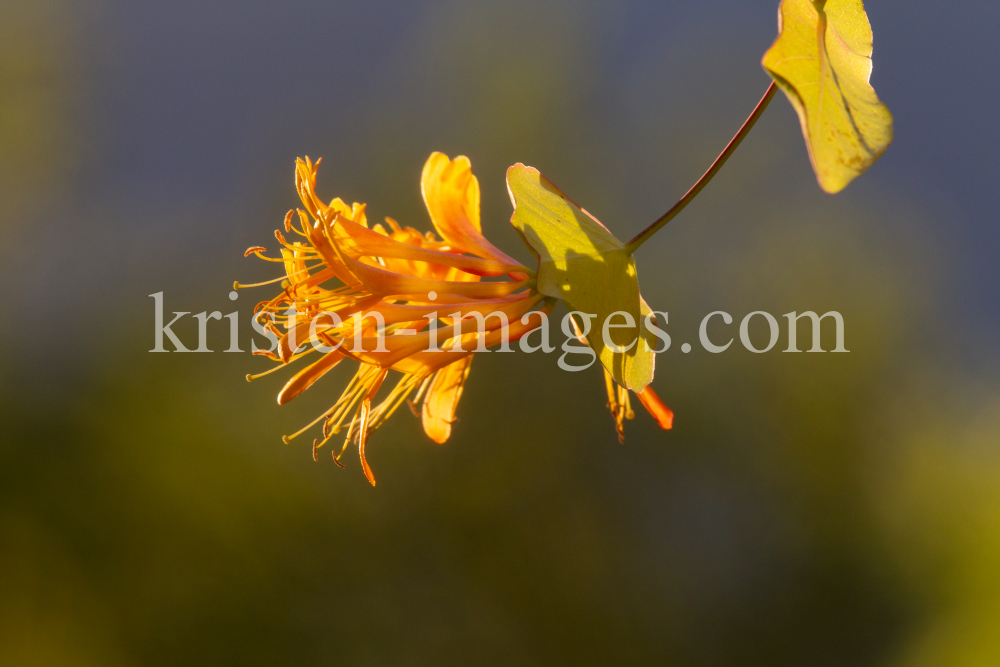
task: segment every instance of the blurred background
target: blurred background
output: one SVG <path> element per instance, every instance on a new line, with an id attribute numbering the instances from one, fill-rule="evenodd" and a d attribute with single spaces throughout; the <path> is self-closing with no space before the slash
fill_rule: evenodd
<path id="1" fill-rule="evenodd" d="M 637 254 L 642 291 L 652 307 L 669 312 L 673 346 L 658 359 L 655 389 L 676 414 L 675 429 L 663 433 L 641 409 L 618 445 L 599 370 L 559 372 L 555 356 L 477 354 L 450 442 L 438 447 L 402 412 L 374 436 L 367 451 L 380 485 L 370 488 L 354 455 L 342 471 L 325 456 L 313 463 L 307 437 L 286 446 L 280 441 L 334 402 L 351 370 L 339 369 L 287 407 L 274 403 L 285 376 L 243 380 L 269 363 L 248 354 L 225 354 L 226 327 L 211 329 L 212 354 L 153 354 L 153 293 L 163 291 L 166 311 L 240 311 L 242 349 L 249 348 L 251 306 L 275 291 L 265 287 L 229 301 L 230 284 L 276 277 L 270 265 L 241 256 L 249 245 L 276 246 L 272 234 L 296 200 L 292 176 L 295 156 L 324 157 L 319 192 L 369 204 L 369 217 L 431 228 L 418 191 L 421 166 L 431 151 L 468 155 L 483 187 L 483 230 L 498 246 L 526 262 L 531 257 L 510 227 L 504 170 L 518 160 L 538 168 L 625 240 L 663 213 L 701 174 L 747 116 L 769 83 L 758 62 L 776 34 L 774 2 L 539 1 L 317 2 L 3 0 L 0 7 L 0 291 L 8 314 L 0 329 L 0 663 L 11 665 L 780 665 L 976 666 L 1000 664 L 1000 353 L 997 85 L 994 43 L 1000 8 L 984 1 L 868 3 L 875 34 L 874 86 L 896 117 L 896 142 L 874 168 L 841 195 L 828 197 L 815 184 L 794 112 L 780 95 L 732 160 L 695 203 Z M 697 343 L 698 323 L 714 309 L 734 314 L 838 310 L 845 317 L 849 355 L 782 354 L 787 336 L 768 354 L 704 352 Z M 198 334 L 191 317 L 174 331 L 193 348 Z"/>

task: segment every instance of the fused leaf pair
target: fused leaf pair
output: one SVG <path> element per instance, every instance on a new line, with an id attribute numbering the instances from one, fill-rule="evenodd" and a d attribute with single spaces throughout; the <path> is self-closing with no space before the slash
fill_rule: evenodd
<path id="1" fill-rule="evenodd" d="M 541 295 L 562 299 L 583 323 L 585 338 L 605 368 L 619 385 L 637 393 L 642 391 L 653 379 L 656 340 L 647 326 L 646 317 L 651 311 L 640 296 L 636 266 L 629 250 L 596 219 L 572 201 L 536 169 L 518 163 L 507 170 L 508 187 L 515 210 L 511 221 L 539 260 L 536 288 Z"/>
<path id="2" fill-rule="evenodd" d="M 891 113 L 879 100 L 869 81 L 872 70 L 872 30 L 861 0 L 782 0 L 779 10 L 779 36 L 762 60 L 764 68 L 786 95 L 798 114 L 816 176 L 821 187 L 828 193 L 837 193 L 869 168 L 886 150 L 893 138 L 893 121 Z"/>

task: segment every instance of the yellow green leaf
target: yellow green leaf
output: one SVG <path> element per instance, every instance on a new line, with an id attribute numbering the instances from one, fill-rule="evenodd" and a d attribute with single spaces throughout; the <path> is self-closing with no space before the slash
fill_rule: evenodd
<path id="1" fill-rule="evenodd" d="M 869 81 L 872 69 L 872 31 L 861 0 L 782 0 L 779 10 L 779 36 L 763 58 L 762 65 L 787 96 L 798 113 L 812 163 L 821 187 L 829 193 L 839 192 L 855 178 L 865 172 L 886 150 L 893 138 L 893 121 L 891 113 L 879 100 Z"/>
<path id="2" fill-rule="evenodd" d="M 646 327 L 643 317 L 648 311 L 640 297 L 635 262 L 623 243 L 616 238 L 597 220 L 570 200 L 536 169 L 517 164 L 507 170 L 507 184 L 515 210 L 511 221 L 538 258 L 537 289 L 542 294 L 562 300 L 573 310 L 593 315 L 587 340 L 604 366 L 619 384 L 638 393 L 652 380 L 655 357 L 653 350 L 656 340 Z M 603 330 L 608 317 L 616 312 L 622 313 L 610 320 L 611 325 L 633 323 L 633 328 L 608 327 L 609 346 L 605 345 Z"/>

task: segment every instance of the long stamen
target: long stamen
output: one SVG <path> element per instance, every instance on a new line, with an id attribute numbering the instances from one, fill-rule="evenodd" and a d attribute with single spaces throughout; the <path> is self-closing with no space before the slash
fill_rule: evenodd
<path id="1" fill-rule="evenodd" d="M 281 263 L 284 263 L 285 260 L 281 258 L 274 258 L 268 257 L 264 255 L 259 252 L 255 252 L 254 255 L 259 258 L 266 261 Z"/>
<path id="2" fill-rule="evenodd" d="M 374 377 L 381 369 L 377 367 L 366 365 L 362 366 L 340 398 L 334 408 L 333 413 L 328 420 L 333 425 L 331 429 L 333 433 L 339 432 L 348 413 L 369 388 Z M 352 416 L 352 426 L 354 419 Z"/>
<path id="3" fill-rule="evenodd" d="M 392 416 L 403 404 L 407 402 L 407 396 L 412 390 L 412 386 L 405 393 L 401 393 L 397 400 L 390 407 L 386 409 L 380 414 L 375 415 L 369 428 L 372 433 L 392 417 Z M 380 404 L 380 408 L 386 404 Z"/>
<path id="4" fill-rule="evenodd" d="M 325 419 L 332 422 L 337 416 L 337 412 L 348 393 L 354 389 L 358 379 L 363 374 L 363 368 L 355 377 L 348 386 L 341 398 L 335 405 L 305 427 L 290 436 L 282 436 L 283 441 L 288 444 L 295 438 L 314 426 L 320 421 Z M 343 408 L 344 411 L 348 410 L 356 401 L 361 394 L 355 390 L 355 396 L 351 399 L 350 403 Z M 333 430 L 334 433 L 338 432 L 340 423 Z M 363 386 L 358 388 L 363 391 L 365 387 Z M 326 430 L 326 424 L 323 429 Z"/>
<path id="5" fill-rule="evenodd" d="M 416 396 L 412 400 L 407 397 L 406 401 L 413 416 L 418 418 L 421 416 L 416 407 L 419 403 L 429 385 L 437 374 L 437 372 L 435 372 L 424 378 L 419 388 Z"/>
<path id="6" fill-rule="evenodd" d="M 608 401 L 607 406 L 614 415 L 617 410 L 617 402 L 614 382 L 610 374 L 605 369 L 604 373 L 606 390 L 608 397 Z"/>
<path id="7" fill-rule="evenodd" d="M 323 266 L 321 263 L 313 266 L 304 268 L 298 271 L 267 281 L 251 284 L 242 284 L 238 282 L 234 282 L 234 289 L 258 287 L 280 282 L 302 273 L 308 273 L 315 269 Z"/>
<path id="8" fill-rule="evenodd" d="M 237 290 L 243 288 L 247 288 L 258 287 L 267 285 L 272 284 L 286 280 L 288 276 L 281 276 L 281 277 L 274 279 L 258 283 L 248 284 L 242 284 L 237 281 L 233 283 L 233 288 Z"/>
<path id="9" fill-rule="evenodd" d="M 345 453 L 347 448 L 350 443 L 352 433 L 349 431 L 348 435 L 343 444 L 341 448 L 340 452 L 334 455 L 334 460 L 342 467 L 347 467 L 339 463 Z M 352 424 L 353 426 L 353 419 Z"/>
<path id="10" fill-rule="evenodd" d="M 405 375 L 397 384 L 387 398 L 374 409 L 369 430 L 373 432 L 389 419 L 402 404 L 407 401 L 407 397 L 412 393 L 418 382 L 422 382 L 422 378 L 411 375 Z"/>
<path id="11" fill-rule="evenodd" d="M 354 432 L 355 426 L 358 420 L 357 418 L 358 410 L 361 410 L 359 405 L 359 409 L 355 411 L 355 413 L 351 420 L 342 450 L 341 454 L 342 456 L 343 452 L 349 444 L 352 439 Z"/>
<path id="12" fill-rule="evenodd" d="M 290 364 L 308 354 L 315 351 L 315 348 L 311 348 L 303 352 L 295 355 L 289 359 L 288 363 L 283 363 L 261 373 L 250 375 L 252 374 L 246 374 L 247 381 L 249 382 L 265 376 L 287 367 Z"/>
<path id="13" fill-rule="evenodd" d="M 292 440 L 299 436 L 314 426 L 326 417 L 328 413 L 324 413 L 318 417 L 313 421 L 309 424 L 301 429 L 290 436 L 283 435 L 282 439 L 285 444 L 290 444 Z"/>
<path id="14" fill-rule="evenodd" d="M 298 209 L 300 220 L 303 226 L 302 230 L 291 224 L 292 218 L 296 211 L 291 209 L 286 215 L 284 222 L 285 231 L 289 233 L 293 232 L 308 239 L 308 234 L 304 231 L 308 222 L 308 218 L 304 216 L 304 212 Z"/>
<path id="15" fill-rule="evenodd" d="M 625 419 L 630 420 L 634 419 L 635 415 L 631 407 L 631 403 L 630 394 L 628 390 L 624 388 L 620 388 L 622 396 L 621 402 L 624 407 L 624 413 Z"/>
<path id="16" fill-rule="evenodd" d="M 345 401 L 338 411 L 329 417 L 328 421 L 329 425 L 329 430 L 333 433 L 339 433 L 343 426 L 348 414 L 362 396 L 364 391 L 364 387 L 358 387 L 353 390 L 348 398 L 349 400 Z M 352 416 L 349 427 L 352 427 L 355 416 Z"/>

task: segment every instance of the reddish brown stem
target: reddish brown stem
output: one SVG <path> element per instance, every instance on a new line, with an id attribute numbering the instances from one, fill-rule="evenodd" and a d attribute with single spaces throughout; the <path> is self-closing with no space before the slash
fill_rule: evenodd
<path id="1" fill-rule="evenodd" d="M 766 109 L 777 90 L 776 84 L 772 82 L 761 100 L 737 133 L 707 171 L 672 208 L 629 242 L 625 246 L 629 253 L 633 252 L 681 212 L 701 191 L 712 179 L 735 151 Z"/>

